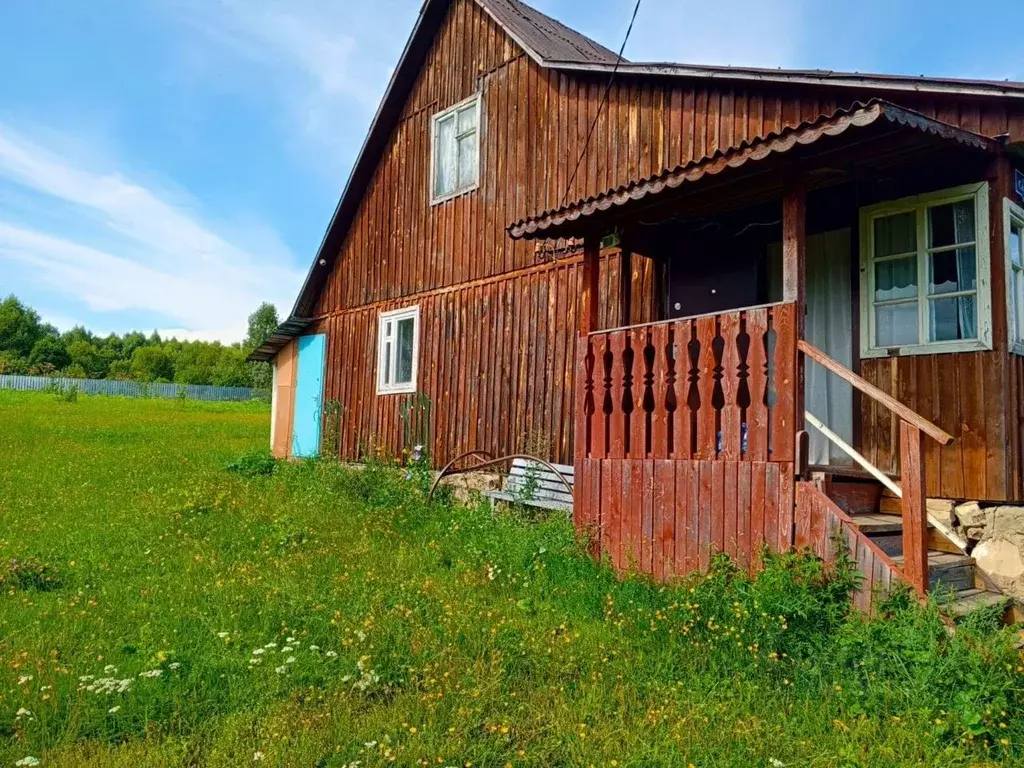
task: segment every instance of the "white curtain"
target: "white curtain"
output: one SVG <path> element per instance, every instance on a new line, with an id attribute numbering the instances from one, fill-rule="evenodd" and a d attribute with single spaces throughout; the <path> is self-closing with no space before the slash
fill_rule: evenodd
<path id="1" fill-rule="evenodd" d="M 853 314 L 850 268 L 850 229 L 841 229 L 807 237 L 806 266 L 806 299 L 807 303 L 806 340 L 847 367 L 852 367 L 852 322 Z M 805 408 L 848 443 L 853 445 L 852 387 L 813 361 L 807 360 L 805 368 Z M 845 464 L 851 461 L 843 451 L 834 445 L 809 423 L 804 424 L 809 435 L 810 451 L 809 462 L 813 465 Z M 769 247 L 769 263 L 781 265 L 781 242 Z"/>
<path id="2" fill-rule="evenodd" d="M 850 257 L 851 230 L 843 229 L 812 236 L 807 239 L 806 290 L 808 312 L 806 320 L 806 337 L 809 342 L 847 367 L 852 363 L 852 321 L 854 309 L 852 305 Z M 848 443 L 853 444 L 852 388 L 849 384 L 809 359 L 805 368 L 805 395 L 806 409 L 822 421 Z M 850 463 L 850 458 L 808 423 L 805 427 L 810 437 L 810 464 Z"/>

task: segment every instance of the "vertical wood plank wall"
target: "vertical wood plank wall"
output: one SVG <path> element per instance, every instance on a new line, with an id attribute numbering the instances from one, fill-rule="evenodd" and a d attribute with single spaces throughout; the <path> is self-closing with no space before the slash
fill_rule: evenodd
<path id="1" fill-rule="evenodd" d="M 806 87 L 712 84 L 677 79 L 616 81 L 575 180 L 569 183 L 603 93 L 605 79 L 571 76 L 538 66 L 471 0 L 453 1 L 314 308 L 319 329 L 328 332 L 327 398 L 339 400 L 345 410 L 340 454 L 356 459 L 362 446 L 380 445 L 399 451 L 398 396 L 375 395 L 376 316 L 380 311 L 416 304 L 421 306 L 420 388 L 434 400 L 434 454 L 440 461 L 473 447 L 503 453 L 524 449 L 529 432 L 542 433 L 550 445 L 549 458 L 567 462 L 572 458 L 572 421 L 568 414 L 576 353 L 573 320 L 580 257 L 570 252 L 552 266 L 532 243 L 512 241 L 503 229 L 510 221 L 703 156 L 874 96 L 885 96 L 926 114 L 991 136 L 1008 131 L 1014 139 L 1024 138 L 1024 109 L 1013 111 L 1004 103 Z M 482 95 L 480 188 L 435 206 L 429 203 L 431 116 L 479 91 Z M 653 271 L 648 260 L 634 256 L 629 266 L 634 270 L 631 323 L 654 319 Z M 608 257 L 602 265 L 602 307 L 616 306 L 619 260 Z M 622 324 L 608 314 L 603 323 Z"/>
<path id="2" fill-rule="evenodd" d="M 291 443 L 294 408 L 294 393 L 296 377 L 296 341 L 292 340 L 280 350 L 275 362 L 277 368 L 275 377 L 276 387 L 273 395 L 275 399 L 274 416 L 276 420 L 272 450 L 273 455 L 279 458 L 288 458 L 291 454 Z"/>

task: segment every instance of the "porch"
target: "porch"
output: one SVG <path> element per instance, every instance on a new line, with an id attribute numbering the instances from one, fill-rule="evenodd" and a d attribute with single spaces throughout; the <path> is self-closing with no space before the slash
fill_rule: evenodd
<path id="1" fill-rule="evenodd" d="M 756 569 L 762 546 L 778 551 L 807 547 L 831 559 L 841 538 L 867 578 L 860 597 L 866 608 L 874 588 L 902 578 L 923 594 L 929 586 L 929 551 L 958 550 L 957 538 L 926 515 L 925 440 L 948 447 L 954 437 L 855 372 L 861 363 L 860 258 L 861 216 L 864 206 L 934 190 L 985 182 L 1000 152 L 998 143 L 880 101 L 853 108 L 510 226 L 512 237 L 584 240 L 575 413 L 575 521 L 617 568 L 633 567 L 662 579 L 706 569 L 715 553 L 726 553 L 743 568 Z M 870 477 L 873 488 L 899 499 L 898 552 L 872 539 L 831 489 L 836 477 Z M 649 259 L 654 277 L 649 297 L 653 322 L 600 329 L 598 316 L 632 317 L 631 259 Z M 897 466 L 880 469 L 868 459 L 861 411 L 893 413 L 896 437 L 886 448 Z M 620 242 L 623 254 L 616 313 L 601 307 L 601 244 L 610 234 Z M 954 312 L 951 333 L 984 347 L 983 335 Z"/>

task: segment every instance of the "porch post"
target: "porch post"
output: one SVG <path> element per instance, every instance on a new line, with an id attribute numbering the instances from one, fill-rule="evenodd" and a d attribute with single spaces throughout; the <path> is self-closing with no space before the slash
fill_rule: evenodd
<path id="1" fill-rule="evenodd" d="M 577 530 L 588 529 L 593 536 L 591 547 L 594 555 L 598 554 L 600 515 L 599 495 L 595 507 L 593 490 L 600 483 L 599 469 L 593 475 L 588 471 L 589 439 L 587 404 L 588 393 L 593 390 L 593 382 L 588 372 L 588 358 L 590 354 L 590 333 L 598 329 L 600 237 L 589 235 L 584 238 L 584 244 L 577 320 L 578 332 L 576 347 L 575 405 L 574 424 L 574 466 L 575 472 L 573 518 Z"/>
<path id="2" fill-rule="evenodd" d="M 600 237 L 589 235 L 584 240 L 584 245 L 582 269 L 582 282 L 580 294 L 580 302 L 578 318 L 578 328 L 580 337 L 585 338 L 590 332 L 597 330 L 598 318 Z"/>
<path id="3" fill-rule="evenodd" d="M 801 340 L 805 338 L 806 305 L 806 189 L 803 177 L 795 176 L 784 181 L 782 205 L 783 209 L 783 301 L 795 303 L 796 339 Z M 805 405 L 804 390 L 804 359 L 794 346 L 794 359 L 792 363 L 794 374 L 795 432 L 793 436 L 796 472 L 799 476 L 806 471 L 808 462 L 807 451 L 808 442 L 803 430 Z"/>

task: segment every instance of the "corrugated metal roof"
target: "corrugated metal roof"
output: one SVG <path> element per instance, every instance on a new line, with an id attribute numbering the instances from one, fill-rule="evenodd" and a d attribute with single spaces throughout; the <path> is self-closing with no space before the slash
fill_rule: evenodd
<path id="1" fill-rule="evenodd" d="M 258 348 L 252 351 L 247 357 L 247 361 L 264 362 L 273 359 L 279 350 L 283 347 L 292 339 L 296 337 L 313 321 L 309 318 L 290 317 L 279 325 L 273 334 Z"/>
<path id="2" fill-rule="evenodd" d="M 761 161 L 772 155 L 788 152 L 797 146 L 813 144 L 826 136 L 836 137 L 851 129 L 862 128 L 884 121 L 904 129 L 915 130 L 981 150 L 994 150 L 1000 146 L 996 141 L 882 100 L 873 100 L 865 104 L 857 103 L 826 116 L 756 138 L 715 154 L 642 179 L 634 180 L 608 191 L 513 223 L 506 229 L 514 240 L 567 237 L 566 225 L 615 207 L 625 206 L 711 175 L 717 175 L 728 169 L 737 169 L 749 162 Z"/>
<path id="3" fill-rule="evenodd" d="M 606 64 L 614 67 L 617 54 L 582 34 L 518 0 L 477 0 L 480 6 L 530 54 L 542 64 L 555 61 L 561 61 L 582 64 Z"/>
<path id="4" fill-rule="evenodd" d="M 977 96 L 1002 96 L 1024 98 L 1024 81 L 955 78 L 852 72 L 818 69 L 792 69 L 690 64 L 669 62 L 624 62 L 617 67 L 621 76 L 686 78 L 700 80 L 725 80 L 735 82 L 745 81 L 840 87 L 866 87 L 904 92 L 941 93 Z M 610 74 L 615 62 L 610 63 L 567 61 L 549 61 L 546 65 L 560 70 Z"/>

